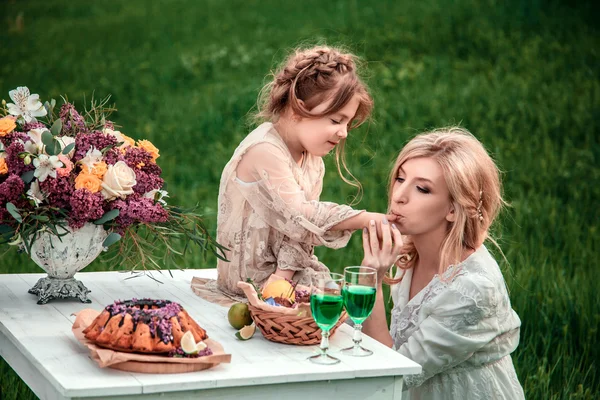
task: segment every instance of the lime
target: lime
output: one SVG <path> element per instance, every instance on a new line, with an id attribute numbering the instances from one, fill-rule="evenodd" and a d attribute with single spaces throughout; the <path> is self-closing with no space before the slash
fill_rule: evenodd
<path id="1" fill-rule="evenodd" d="M 235 333 L 235 335 L 238 339 L 243 340 L 247 340 L 251 338 L 254 334 L 256 330 L 256 327 L 254 323 L 250 324 L 252 325 L 245 326 Z"/>
<path id="2" fill-rule="evenodd" d="M 194 337 L 191 331 L 186 331 L 181 340 L 181 347 L 184 353 L 189 354 L 197 354 L 199 350 Z"/>
<path id="3" fill-rule="evenodd" d="M 201 341 L 197 343 L 196 347 L 198 352 L 200 352 L 204 350 L 208 347 L 206 343 L 203 341 Z"/>
<path id="4" fill-rule="evenodd" d="M 253 323 L 247 303 L 237 303 L 232 305 L 228 312 L 228 320 L 231 326 L 236 329 L 240 329 Z"/>

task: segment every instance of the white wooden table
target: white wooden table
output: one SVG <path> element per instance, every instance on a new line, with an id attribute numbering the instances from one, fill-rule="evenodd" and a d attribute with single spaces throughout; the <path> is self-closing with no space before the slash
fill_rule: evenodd
<path id="1" fill-rule="evenodd" d="M 306 358 L 317 353 L 318 346 L 295 346 L 273 343 L 263 338 L 258 329 L 254 337 L 247 341 L 237 340 L 227 320 L 227 309 L 207 302 L 195 295 L 190 288 L 192 276 L 216 277 L 216 270 L 175 270 L 172 279 L 167 272 L 154 276 L 161 277 L 162 285 L 147 277 L 128 279 L 131 275 L 117 272 L 99 272 L 79 273 L 75 276 L 91 290 L 92 304 L 84 304 L 74 300 L 54 300 L 45 305 L 36 305 L 37 297 L 27 292 L 43 274 L 0 274 L 0 354 L 40 399 L 179 399 L 190 398 L 223 399 L 236 398 L 264 400 L 274 398 L 289 400 L 321 399 L 330 396 L 340 399 L 400 399 L 402 394 L 402 375 L 419 373 L 421 369 L 419 365 L 365 335 L 363 345 L 375 352 L 372 356 L 360 358 L 341 355 L 338 350 L 351 344 L 352 328 L 344 323 L 330 341 L 330 353 L 341 359 L 341 363 L 329 366 L 311 364 Z M 221 364 L 209 370 L 178 374 L 153 374 L 131 373 L 108 368 L 102 369 L 88 357 L 88 350 L 76 340 L 70 329 L 75 318 L 71 314 L 85 308 L 100 309 L 118 299 L 124 300 L 132 297 L 166 299 L 179 302 L 200 325 L 232 355 L 231 364 Z"/>

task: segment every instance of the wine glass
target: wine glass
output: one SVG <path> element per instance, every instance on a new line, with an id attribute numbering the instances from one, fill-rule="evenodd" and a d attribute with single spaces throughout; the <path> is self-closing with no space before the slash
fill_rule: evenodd
<path id="1" fill-rule="evenodd" d="M 360 266 L 356 267 L 353 266 L 344 268 L 344 277 L 345 283 L 342 292 L 346 311 L 354 323 L 354 332 L 353 339 L 354 345 L 342 350 L 343 354 L 360 357 L 372 355 L 373 352 L 361 346 L 362 338 L 362 323 L 368 318 L 372 311 L 376 300 L 377 280 L 377 270 L 369 267 Z"/>
<path id="2" fill-rule="evenodd" d="M 344 278 L 342 274 L 331 273 L 330 276 L 318 278 L 316 284 L 312 284 L 310 300 L 312 316 L 316 323 L 322 331 L 322 338 L 320 346 L 320 354 L 308 358 L 312 363 L 328 365 L 340 363 L 340 360 L 327 354 L 329 343 L 329 331 L 335 326 L 339 319 L 343 308 L 343 303 L 342 290 Z"/>

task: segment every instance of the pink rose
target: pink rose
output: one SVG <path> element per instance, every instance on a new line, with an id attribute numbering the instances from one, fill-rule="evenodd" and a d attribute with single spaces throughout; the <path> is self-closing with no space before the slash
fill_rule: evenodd
<path id="1" fill-rule="evenodd" d="M 63 166 L 62 168 L 57 168 L 56 170 L 58 175 L 62 177 L 67 176 L 71 173 L 72 170 L 74 165 L 69 159 L 66 155 L 60 154 L 59 156 L 58 154 L 58 159 L 62 162 Z"/>

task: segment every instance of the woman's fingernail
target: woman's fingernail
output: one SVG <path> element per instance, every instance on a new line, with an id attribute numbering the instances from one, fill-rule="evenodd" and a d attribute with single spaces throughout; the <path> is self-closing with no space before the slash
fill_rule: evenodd
<path id="1" fill-rule="evenodd" d="M 384 216 L 382 219 L 382 224 L 387 225 L 388 225 L 388 221 L 386 217 Z"/>
<path id="2" fill-rule="evenodd" d="M 375 221 L 374 220 L 370 220 L 370 224 L 371 226 L 375 226 Z"/>
<path id="3" fill-rule="evenodd" d="M 397 230 L 397 228 L 395 224 L 392 224 L 392 229 Z"/>
<path id="4" fill-rule="evenodd" d="M 368 234 L 368 231 L 366 227 L 364 229 L 363 227 L 363 232 L 364 234 Z"/>

